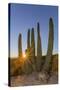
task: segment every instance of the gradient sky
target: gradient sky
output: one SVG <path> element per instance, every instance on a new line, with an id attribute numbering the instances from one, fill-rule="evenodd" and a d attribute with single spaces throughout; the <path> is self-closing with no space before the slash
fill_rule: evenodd
<path id="1" fill-rule="evenodd" d="M 35 43 L 37 38 L 36 32 L 37 34 L 36 30 L 37 32 L 37 22 L 41 23 L 40 24 L 40 31 L 42 46 L 42 53 L 44 56 L 47 52 L 48 42 L 49 28 L 49 18 L 51 17 L 53 18 L 54 26 L 54 46 L 53 51 L 54 55 L 56 53 L 58 53 L 58 7 L 56 6 L 49 6 L 37 5 L 33 5 L 19 4 L 13 4 L 12 2 L 11 6 L 10 17 L 10 57 L 17 57 L 18 55 L 18 37 L 20 32 L 22 35 L 22 46 L 23 52 L 24 52 L 27 46 L 27 32 L 30 27 L 30 30 L 33 26 L 35 30 L 34 34 L 35 32 Z"/>

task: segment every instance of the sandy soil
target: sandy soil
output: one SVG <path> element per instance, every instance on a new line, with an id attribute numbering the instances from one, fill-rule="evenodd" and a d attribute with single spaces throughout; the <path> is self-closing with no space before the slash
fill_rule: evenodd
<path id="1" fill-rule="evenodd" d="M 40 73 L 42 72 L 38 73 L 34 72 L 32 74 L 26 75 L 22 75 L 11 77 L 11 86 L 14 86 L 12 87 L 17 86 L 22 86 L 35 85 L 40 85 L 53 84 L 58 84 L 58 74 L 56 72 L 52 73 L 50 77 L 49 77 L 47 81 L 47 78 L 48 76 L 44 74 Z"/>

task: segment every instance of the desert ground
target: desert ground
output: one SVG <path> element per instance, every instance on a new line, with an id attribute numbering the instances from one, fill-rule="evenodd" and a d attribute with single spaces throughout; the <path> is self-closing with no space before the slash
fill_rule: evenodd
<path id="1" fill-rule="evenodd" d="M 19 68 L 18 66 L 19 66 L 18 64 L 16 67 L 15 63 L 16 65 L 17 58 L 13 58 L 13 61 L 11 58 L 10 66 L 11 64 L 10 68 L 11 70 L 10 74 L 11 74 L 10 78 L 11 84 L 12 87 L 17 86 L 22 86 L 35 85 L 41 85 L 54 84 L 58 84 L 58 55 L 56 54 L 57 55 L 53 55 L 52 58 L 52 66 L 51 71 L 49 75 L 41 72 L 37 72 L 33 71 L 32 73 L 28 74 L 20 74 L 18 73 L 17 75 L 15 71 L 15 75 L 13 74 L 16 68 L 20 69 Z M 44 59 L 42 59 L 44 63 L 45 57 L 46 56 L 41 57 Z"/>

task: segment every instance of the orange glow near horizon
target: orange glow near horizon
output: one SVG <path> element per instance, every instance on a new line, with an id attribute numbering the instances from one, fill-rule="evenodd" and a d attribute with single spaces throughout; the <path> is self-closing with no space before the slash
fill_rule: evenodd
<path id="1" fill-rule="evenodd" d="M 23 54 L 23 58 L 26 58 L 26 54 L 24 52 Z"/>

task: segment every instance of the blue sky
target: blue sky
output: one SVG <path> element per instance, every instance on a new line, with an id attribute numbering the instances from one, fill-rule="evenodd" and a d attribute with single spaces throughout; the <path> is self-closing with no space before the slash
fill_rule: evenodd
<path id="1" fill-rule="evenodd" d="M 40 24 L 40 33 L 41 37 L 42 49 L 42 55 L 46 55 L 47 51 L 48 43 L 49 27 L 49 18 L 51 17 L 53 18 L 54 26 L 54 46 L 53 51 L 54 55 L 56 53 L 58 53 L 58 7 L 56 6 L 51 6 L 35 5 L 19 4 L 13 4 L 12 2 L 11 6 L 10 17 L 10 57 L 17 57 L 18 55 L 18 37 L 20 32 L 22 35 L 22 45 L 23 53 L 27 47 L 27 32 L 30 27 L 30 30 L 33 26 L 35 31 L 34 34 L 35 32 L 35 43 L 37 38 L 36 32 L 37 34 L 37 22 L 41 23 Z"/>

